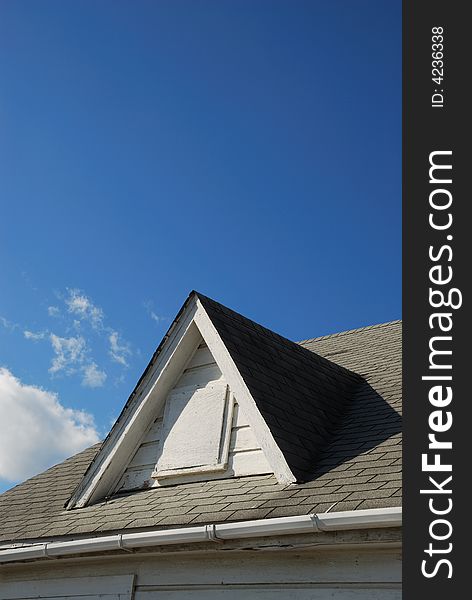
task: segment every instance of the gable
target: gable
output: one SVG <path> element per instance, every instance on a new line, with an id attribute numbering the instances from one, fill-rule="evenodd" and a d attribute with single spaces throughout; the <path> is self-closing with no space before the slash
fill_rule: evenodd
<path id="1" fill-rule="evenodd" d="M 159 486 L 247 474 L 273 473 L 280 483 L 308 480 L 314 471 L 317 458 L 331 436 L 361 380 L 359 376 L 260 326 L 200 294 L 192 292 L 161 343 L 119 418 L 69 503 L 69 508 L 82 506 L 108 496 L 116 491 Z M 250 427 L 239 433 L 233 414 L 247 420 Z"/>
<path id="2" fill-rule="evenodd" d="M 120 492 L 172 484 L 176 482 L 187 482 L 272 473 L 271 468 L 256 438 L 248 420 L 233 395 L 223 375 L 206 344 L 202 341 L 169 395 L 164 408 L 143 437 L 138 449 L 125 470 L 116 487 L 116 492 Z M 164 417 L 167 408 L 170 418 L 166 427 Z M 201 451 L 207 454 L 196 459 L 195 453 Z M 202 405 L 203 410 L 199 410 L 191 405 Z M 218 440 L 219 448 L 215 448 L 214 440 Z M 158 474 L 165 469 L 168 473 Z M 214 428 L 209 432 L 208 427 Z"/>

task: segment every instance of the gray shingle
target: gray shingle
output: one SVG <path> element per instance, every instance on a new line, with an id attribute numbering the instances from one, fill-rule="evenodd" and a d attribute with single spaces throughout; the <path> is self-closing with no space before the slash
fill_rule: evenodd
<path id="1" fill-rule="evenodd" d="M 338 428 L 317 459 L 311 482 L 289 485 L 278 485 L 273 476 L 255 476 L 144 490 L 116 497 L 82 509 L 66 511 L 63 507 L 99 449 L 97 445 L 0 495 L 0 538 L 2 542 L 74 536 L 109 531 L 183 526 L 193 524 L 241 520 L 322 512 L 336 502 L 332 510 L 350 510 L 400 505 L 401 501 L 400 459 L 401 447 L 401 322 L 394 322 L 302 342 L 303 347 L 361 375 L 365 379 L 350 401 Z M 279 337 L 249 322 L 258 336 L 270 340 L 270 357 L 286 352 L 278 349 Z M 330 384 L 333 374 L 323 366 L 323 382 Z M 299 398 L 287 397 L 284 402 L 293 402 L 301 413 Z M 254 335 L 249 333 L 241 339 L 246 343 Z M 298 390 L 306 388 L 304 383 L 293 387 Z M 298 373 L 289 370 L 294 380 Z"/>

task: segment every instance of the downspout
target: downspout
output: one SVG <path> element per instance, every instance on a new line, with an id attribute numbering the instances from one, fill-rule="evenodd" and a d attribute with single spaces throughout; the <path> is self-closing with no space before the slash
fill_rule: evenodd
<path id="1" fill-rule="evenodd" d="M 401 508 L 382 508 L 353 511 L 348 511 L 266 519 L 162 530 L 118 534 L 73 540 L 28 545 L 0 550 L 0 564 L 19 561 L 116 550 L 130 551 L 137 548 L 177 544 L 185 544 L 210 541 L 221 542 L 228 540 L 262 537 L 361 529 L 400 527 L 402 522 Z"/>

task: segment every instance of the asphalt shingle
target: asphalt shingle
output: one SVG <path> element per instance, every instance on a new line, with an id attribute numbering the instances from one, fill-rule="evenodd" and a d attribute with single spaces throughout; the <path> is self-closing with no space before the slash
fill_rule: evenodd
<path id="1" fill-rule="evenodd" d="M 138 530 L 302 514 L 327 510 L 348 510 L 401 505 L 401 322 L 394 322 L 300 342 L 300 364 L 293 360 L 292 343 L 249 321 L 238 333 L 239 343 L 232 343 L 233 358 L 242 353 L 237 344 L 254 345 L 255 364 L 247 367 L 255 380 L 269 362 L 273 385 L 262 380 L 250 390 L 262 394 L 266 384 L 277 394 L 282 394 L 282 383 L 287 387 L 284 377 L 292 383 L 294 394 L 277 396 L 278 408 L 283 409 L 282 401 L 294 405 L 284 413 L 290 425 L 286 430 L 301 438 L 301 445 L 285 436 L 282 417 L 269 406 L 269 400 L 261 395 L 258 406 L 280 429 L 279 441 L 284 452 L 291 453 L 300 460 L 299 465 L 308 482 L 288 485 L 279 485 L 273 476 L 255 476 L 182 485 L 169 488 L 152 488 L 114 497 L 81 509 L 65 510 L 64 506 L 101 445 L 96 445 L 0 495 L 0 539 L 1 543 L 91 535 L 121 530 Z M 327 434 L 329 426 L 307 428 L 302 434 L 297 415 L 307 408 L 310 386 L 322 386 L 327 390 L 317 405 L 320 411 L 331 411 L 331 404 L 337 402 L 341 393 L 343 411 L 334 410 L 338 424 Z M 230 340 L 234 313 L 215 308 L 215 312 L 221 312 L 221 332 Z M 298 378 L 301 363 L 305 372 L 316 365 L 320 373 Z M 307 440 L 305 431 L 312 432 L 314 443 Z M 337 388 L 338 376 L 344 382 Z M 262 349 L 265 343 L 269 347 L 266 353 Z M 318 435 L 324 436 L 320 446 Z"/>

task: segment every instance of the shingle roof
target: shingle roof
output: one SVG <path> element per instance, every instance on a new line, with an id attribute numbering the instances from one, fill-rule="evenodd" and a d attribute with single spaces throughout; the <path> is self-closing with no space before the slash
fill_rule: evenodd
<path id="1" fill-rule="evenodd" d="M 321 356 L 310 350 L 279 335 L 214 301 L 200 294 L 196 293 L 242 376 L 257 406 L 297 481 L 306 481 L 312 478 L 314 468 L 320 453 L 327 443 L 347 408 L 361 382 L 361 378 L 349 370 Z"/>
<path id="2" fill-rule="evenodd" d="M 362 379 L 345 405 L 338 429 L 321 452 L 317 446 L 318 457 L 309 482 L 300 484 L 279 485 L 273 476 L 253 476 L 151 489 L 118 496 L 85 508 L 65 511 L 64 504 L 76 487 L 100 445 L 95 446 L 0 495 L 0 540 L 4 542 L 96 534 L 126 529 L 162 528 L 202 523 L 240 520 L 305 514 L 325 511 L 335 503 L 334 511 L 401 505 L 401 323 L 398 321 L 300 342 L 302 361 L 308 361 L 306 349 L 360 375 Z M 259 344 L 262 336 L 272 335 L 277 350 L 283 358 L 285 340 L 261 328 L 256 334 L 248 333 L 249 338 Z M 221 317 L 220 335 L 230 336 L 231 330 L 225 317 Z M 234 360 L 244 364 L 234 347 L 231 351 Z M 212 318 L 216 319 L 219 305 L 213 307 L 207 304 L 207 310 L 215 310 Z M 259 398 L 260 405 L 269 413 L 262 394 Z M 329 369 L 322 360 L 315 358 L 323 369 Z M 254 383 L 252 390 L 260 390 Z"/>

